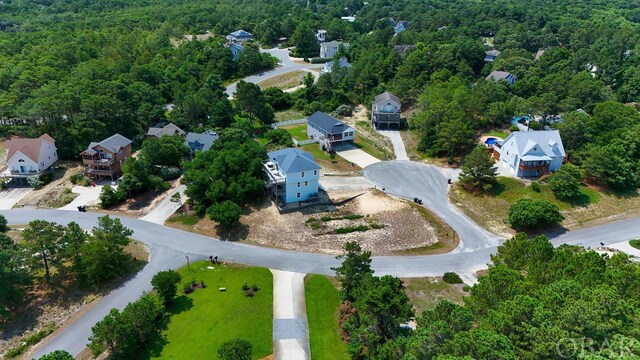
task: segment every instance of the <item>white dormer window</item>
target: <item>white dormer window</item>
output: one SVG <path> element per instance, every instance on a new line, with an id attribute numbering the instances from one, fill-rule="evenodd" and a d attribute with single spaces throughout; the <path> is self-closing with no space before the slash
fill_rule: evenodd
<path id="1" fill-rule="evenodd" d="M 25 162 L 24 159 L 19 159 L 18 162 Z"/>

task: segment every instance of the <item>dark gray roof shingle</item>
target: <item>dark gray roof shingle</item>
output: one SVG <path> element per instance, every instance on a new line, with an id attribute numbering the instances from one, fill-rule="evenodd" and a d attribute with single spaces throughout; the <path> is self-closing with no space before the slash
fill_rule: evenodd
<path id="1" fill-rule="evenodd" d="M 350 126 L 329 115 L 319 111 L 312 115 L 308 118 L 308 122 L 312 123 L 321 129 L 329 133 L 333 134 L 342 132 Z"/>

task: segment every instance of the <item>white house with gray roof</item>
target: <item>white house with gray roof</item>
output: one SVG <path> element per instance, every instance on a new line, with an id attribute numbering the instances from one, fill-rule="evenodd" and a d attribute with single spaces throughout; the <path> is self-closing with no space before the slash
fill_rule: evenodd
<path id="1" fill-rule="evenodd" d="M 334 147 L 347 144 L 353 144 L 355 137 L 355 129 L 333 117 L 322 112 L 319 111 L 308 117 L 307 124 L 307 134 L 310 139 L 317 139 L 321 147 L 326 151 L 332 151 Z"/>
<path id="2" fill-rule="evenodd" d="M 210 149 L 213 144 L 219 137 L 217 133 L 211 130 L 207 130 L 202 133 L 198 133 L 190 132 L 186 136 L 184 144 L 190 147 L 192 152 L 199 151 L 206 151 Z"/>
<path id="3" fill-rule="evenodd" d="M 333 58 L 338 52 L 341 45 L 345 50 L 349 50 L 350 44 L 348 43 L 344 43 L 337 41 L 332 41 L 328 42 L 322 42 L 320 45 L 320 58 Z"/>
<path id="4" fill-rule="evenodd" d="M 268 160 L 263 163 L 266 181 L 266 185 L 272 198 L 277 202 L 286 204 L 305 201 L 318 196 L 320 168 L 311 154 L 296 148 L 287 148 L 268 153 Z"/>
<path id="5" fill-rule="evenodd" d="M 557 170 L 562 164 L 566 155 L 559 132 L 556 130 L 548 131 L 520 131 L 512 132 L 501 144 L 494 147 L 494 157 L 498 159 L 499 166 L 507 171 L 511 174 L 517 177 L 537 177 L 549 172 Z"/>

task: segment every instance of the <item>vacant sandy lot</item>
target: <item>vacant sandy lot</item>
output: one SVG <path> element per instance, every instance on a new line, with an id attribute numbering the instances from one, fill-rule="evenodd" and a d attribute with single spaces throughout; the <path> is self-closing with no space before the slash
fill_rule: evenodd
<path id="1" fill-rule="evenodd" d="M 271 202 L 266 201 L 241 218 L 241 224 L 231 231 L 219 231 L 216 223 L 206 218 L 194 221 L 194 225 L 181 224 L 175 219 L 181 215 L 175 215 L 168 221 L 167 225 L 231 241 L 239 241 L 263 246 L 328 254 L 341 254 L 343 243 L 350 241 L 358 241 L 365 250 L 371 251 L 373 255 L 410 254 L 424 254 L 445 252 L 454 247 L 447 243 L 445 232 L 451 231 L 437 219 L 429 217 L 418 207 L 406 201 L 393 198 L 377 190 L 371 189 L 358 192 L 344 192 L 330 193 L 334 204 L 358 196 L 352 200 L 340 205 L 320 205 L 281 215 Z M 357 231 L 338 235 L 335 230 L 359 226 L 369 228 L 365 231 Z M 344 216 L 348 218 L 335 219 Z"/>

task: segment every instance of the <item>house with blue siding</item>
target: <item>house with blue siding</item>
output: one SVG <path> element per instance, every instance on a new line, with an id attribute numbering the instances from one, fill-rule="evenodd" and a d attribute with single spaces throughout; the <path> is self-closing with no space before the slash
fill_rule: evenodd
<path id="1" fill-rule="evenodd" d="M 270 195 L 278 204 L 282 203 L 286 204 L 305 201 L 318 196 L 320 168 L 311 154 L 296 148 L 287 148 L 268 153 L 268 159 L 263 164 L 266 180 L 265 182 Z"/>
<path id="2" fill-rule="evenodd" d="M 333 117 L 322 112 L 318 111 L 309 117 L 307 121 L 307 134 L 310 139 L 316 139 L 323 150 L 330 151 L 337 146 L 349 144 L 353 145 L 355 137 L 355 129 Z"/>

